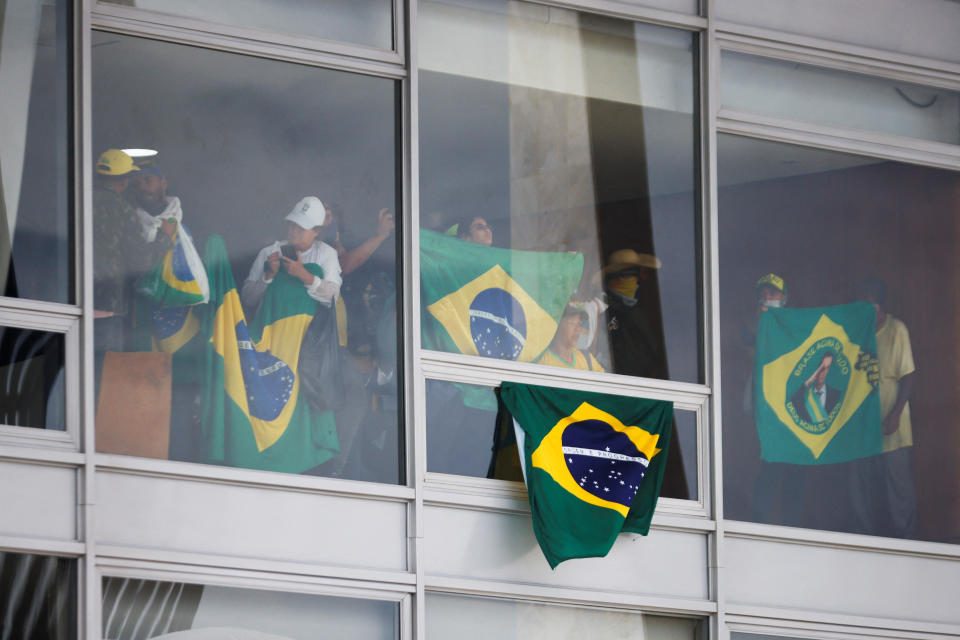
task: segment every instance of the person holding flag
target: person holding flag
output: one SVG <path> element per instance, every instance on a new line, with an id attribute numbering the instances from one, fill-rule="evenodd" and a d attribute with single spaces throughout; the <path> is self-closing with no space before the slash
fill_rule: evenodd
<path id="1" fill-rule="evenodd" d="M 146 242 L 153 243 L 158 236 L 172 238 L 172 244 L 137 283 L 139 326 L 150 327 L 150 335 L 142 333 L 139 348 L 171 354 L 171 399 L 169 459 L 195 461 L 199 447 L 197 440 L 200 396 L 198 392 L 206 337 L 200 330 L 200 316 L 195 306 L 209 302 L 209 287 L 206 271 L 187 228 L 184 224 L 180 198 L 168 195 L 168 180 L 154 157 L 139 160 L 138 170 L 132 174 L 131 201 L 137 206 L 136 213 L 141 225 L 141 235 Z"/>
<path id="2" fill-rule="evenodd" d="M 208 330 L 210 336 L 203 416 L 206 462 L 251 468 L 303 474 L 340 454 L 340 444 L 333 410 L 316 408 L 308 401 L 301 374 L 302 347 L 309 328 L 318 313 L 334 314 L 333 305 L 341 283 L 339 263 L 335 249 L 317 239 L 325 218 L 325 207 L 319 199 L 310 195 L 300 200 L 286 217 L 288 242 L 276 242 L 261 250 L 243 287 L 244 301 L 257 308 L 252 322 L 247 322 L 220 236 L 209 238 L 205 255 L 210 279 L 212 316 Z M 338 382 L 332 379 L 311 381 L 321 386 Z M 327 333 L 336 352 L 336 331 Z"/>
<path id="3" fill-rule="evenodd" d="M 268 287 L 274 281 L 282 266 L 285 273 L 299 280 L 303 285 L 309 297 L 329 308 L 338 295 L 342 282 L 339 259 L 335 249 L 319 239 L 326 217 L 326 209 L 318 197 L 308 196 L 301 199 L 287 215 L 287 242 L 277 241 L 261 250 L 254 261 L 242 291 L 243 302 L 250 307 L 256 307 L 262 301 Z M 318 275 L 307 269 L 306 265 L 316 265 L 323 274 Z"/>

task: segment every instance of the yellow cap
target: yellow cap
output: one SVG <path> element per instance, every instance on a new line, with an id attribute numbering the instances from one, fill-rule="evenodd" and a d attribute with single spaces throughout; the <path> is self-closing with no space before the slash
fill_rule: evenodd
<path id="1" fill-rule="evenodd" d="M 118 149 L 108 149 L 99 156 L 96 167 L 97 174 L 112 176 L 122 176 L 140 170 L 134 163 L 133 159 L 129 155 L 123 151 Z"/>
<path id="2" fill-rule="evenodd" d="M 787 289 L 783 278 L 773 273 L 768 273 L 760 278 L 755 285 L 755 289 L 758 289 L 762 286 L 770 286 L 787 295 Z"/>

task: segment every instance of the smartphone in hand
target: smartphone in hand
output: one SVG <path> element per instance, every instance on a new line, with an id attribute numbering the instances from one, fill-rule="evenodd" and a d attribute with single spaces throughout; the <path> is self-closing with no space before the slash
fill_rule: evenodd
<path id="1" fill-rule="evenodd" d="M 296 261 L 298 260 L 298 256 L 296 248 L 290 244 L 285 245 L 281 246 L 281 255 L 291 260 Z"/>

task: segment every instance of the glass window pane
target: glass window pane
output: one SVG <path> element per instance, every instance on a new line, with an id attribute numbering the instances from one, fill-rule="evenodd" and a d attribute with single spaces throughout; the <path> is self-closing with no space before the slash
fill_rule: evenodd
<path id="1" fill-rule="evenodd" d="M 695 157 L 694 36 L 689 33 L 510 0 L 501 2 L 421 2 L 420 56 L 421 292 L 423 300 L 423 345 L 430 349 L 654 378 L 701 381 Z"/>
<path id="2" fill-rule="evenodd" d="M 723 106 L 736 110 L 830 126 L 876 132 L 960 145 L 960 93 L 948 90 L 732 52 L 723 52 L 721 89 Z"/>
<path id="3" fill-rule="evenodd" d="M 875 159 L 722 135 L 719 146 L 719 214 L 720 302 L 725 511 L 731 519 L 926 540 L 956 540 L 960 530 L 960 476 L 955 460 L 960 438 L 951 424 L 960 407 L 957 400 L 958 371 L 948 354 L 960 341 L 954 310 L 959 265 L 956 251 L 960 200 L 960 174 Z"/>
<path id="4" fill-rule="evenodd" d="M 60 430 L 65 430 L 65 338 L 63 334 L 45 332 L 9 327 L 0 327 L 0 424 L 15 426 Z"/>
<path id="5" fill-rule="evenodd" d="M 492 387 L 427 379 L 426 383 L 427 423 L 427 471 L 434 472 L 523 482 L 516 441 L 512 433 L 500 434 L 496 433 L 497 400 Z M 698 499 L 696 413 L 689 411 L 675 410 L 674 428 L 660 496 L 683 499 Z"/>
<path id="6" fill-rule="evenodd" d="M 0 111 L 0 216 L 0 295 L 65 303 L 73 303 L 73 241 L 70 142 L 71 31 L 70 2 L 66 0 L 9 0 L 0 5 Z"/>
<path id="7" fill-rule="evenodd" d="M 464 640 L 495 638 L 499 640 L 542 640 L 592 637 L 619 638 L 626 640 L 694 640 L 702 637 L 704 627 L 698 619 L 658 616 L 629 611 L 620 611 L 591 608 L 553 605 L 493 598 L 468 597 L 428 592 L 426 600 L 426 637 L 430 640 L 457 638 Z"/>
<path id="8" fill-rule="evenodd" d="M 304 0 L 208 0 L 202 2 L 187 0 L 99 0 L 104 3 L 124 5 L 238 27 L 246 27 L 358 44 L 383 49 L 393 49 L 393 0 L 326 0 L 321 3 Z"/>
<path id="9" fill-rule="evenodd" d="M 72 559 L 0 551 L 0 606 L 3 610 L 2 627 L 15 633 L 14 637 L 35 640 L 72 640 L 77 638 L 77 623 L 76 562 Z"/>
<path id="10" fill-rule="evenodd" d="M 960 4 L 952 0 L 926 0 L 920 3 L 913 0 L 845 0 L 841 11 L 834 0 L 716 0 L 713 17 L 726 21 L 879 49 L 956 62 L 960 62 L 960 39 L 955 37 L 956 26 L 960 20 Z"/>
<path id="11" fill-rule="evenodd" d="M 99 451 L 280 471 L 390 482 L 399 480 L 397 279 L 395 219 L 399 206 L 396 153 L 398 83 L 392 80 L 315 68 L 106 33 L 96 33 L 93 51 L 93 126 L 95 150 L 101 153 L 94 196 L 94 293 L 98 396 L 97 426 Z"/>
<path id="12" fill-rule="evenodd" d="M 105 577 L 102 588 L 102 636 L 104 640 L 131 640 L 155 637 L 172 640 L 199 638 L 245 638 L 269 640 L 308 640 L 344 638 L 363 640 L 390 640 L 399 638 L 399 605 L 394 602 L 182 583 L 111 577 Z"/>

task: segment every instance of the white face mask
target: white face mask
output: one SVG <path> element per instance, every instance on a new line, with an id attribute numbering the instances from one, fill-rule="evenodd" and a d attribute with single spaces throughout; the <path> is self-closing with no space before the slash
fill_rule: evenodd
<path id="1" fill-rule="evenodd" d="M 784 307 L 786 303 L 785 299 L 766 299 L 761 301 L 761 305 L 767 308 L 779 308 Z"/>

